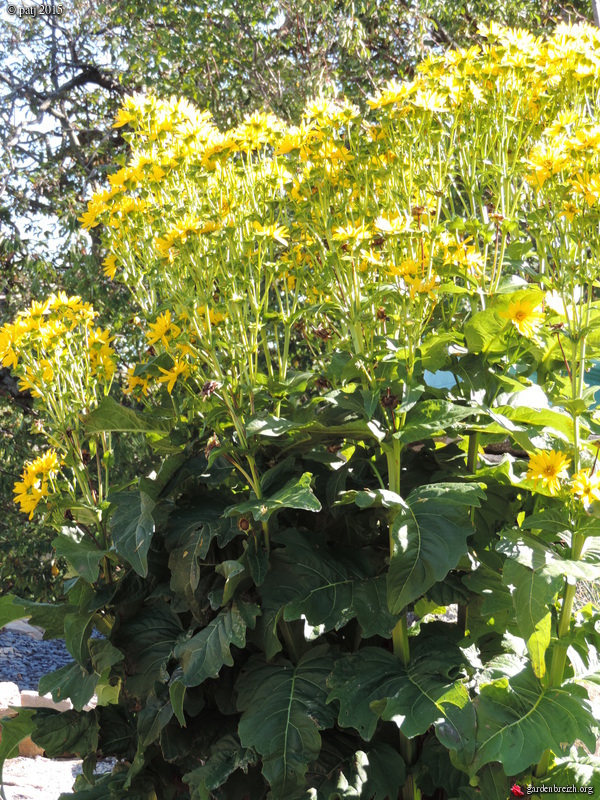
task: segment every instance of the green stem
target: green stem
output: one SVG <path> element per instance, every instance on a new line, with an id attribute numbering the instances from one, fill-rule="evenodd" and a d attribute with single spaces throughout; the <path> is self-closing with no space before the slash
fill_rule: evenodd
<path id="1" fill-rule="evenodd" d="M 260 478 L 258 474 L 254 457 L 250 455 L 247 455 L 247 459 L 252 477 L 252 487 L 258 500 L 262 499 L 262 488 Z M 267 553 L 270 553 L 270 537 L 268 525 L 268 520 L 263 520 L 262 525 L 264 544 Z"/>
<path id="2" fill-rule="evenodd" d="M 400 659 L 403 665 L 407 667 L 410 661 L 410 650 L 408 634 L 408 625 L 405 611 L 392 631 L 393 654 Z M 392 449 L 387 451 L 388 471 L 388 479 L 390 491 L 400 494 L 401 459 L 401 441 L 393 439 Z M 399 737 L 400 754 L 407 766 L 412 766 L 418 758 L 417 743 L 400 732 Z M 415 784 L 413 775 L 409 774 L 402 790 L 402 800 L 420 800 L 421 796 L 420 791 Z M 390 560 L 394 556 L 394 544 L 390 528 L 389 544 L 390 548 Z"/>
<path id="3" fill-rule="evenodd" d="M 567 648 L 561 640 L 569 633 L 574 599 L 576 594 L 577 585 L 565 583 L 565 587 L 561 612 L 559 619 L 557 635 L 559 640 L 553 644 L 552 658 L 549 677 L 549 686 L 558 688 L 562 683 L 566 664 Z M 548 748 L 540 759 L 535 769 L 536 777 L 541 778 L 546 774 L 550 763 L 551 752 Z M 576 533 L 573 536 L 571 558 L 577 561 L 580 557 L 585 539 L 584 535 Z"/>
<path id="4" fill-rule="evenodd" d="M 562 684 L 567 656 L 567 648 L 562 640 L 569 633 L 574 601 L 577 589 L 577 584 L 570 584 L 565 581 L 562 606 L 557 629 L 557 640 L 553 646 L 549 678 L 549 685 L 556 688 Z M 572 346 L 571 375 L 572 395 L 573 399 L 580 398 L 583 394 L 585 362 L 585 336 L 581 342 L 581 350 L 579 355 L 577 341 L 573 341 Z M 579 469 L 579 440 L 580 436 L 579 413 L 575 408 L 573 414 L 574 441 L 573 460 L 573 468 L 576 473 Z M 580 559 L 585 541 L 585 536 L 575 531 L 572 536 L 571 549 L 571 560 L 576 561 Z M 550 761 L 551 753 L 548 748 L 543 754 L 535 769 L 536 777 L 542 777 L 546 774 Z M 589 323 L 589 313 L 591 290 L 588 284 L 588 306 L 585 323 Z"/>
<path id="5" fill-rule="evenodd" d="M 479 432 L 475 431 L 469 433 L 468 438 L 467 468 L 470 474 L 475 474 L 477 470 L 477 459 L 479 440 Z"/>
<path id="6" fill-rule="evenodd" d="M 479 431 L 471 431 L 468 436 L 467 467 L 468 472 L 475 475 L 477 471 L 477 459 L 479 443 Z M 462 634 L 466 635 L 468 624 L 468 605 L 462 604 L 458 604 L 457 613 L 457 625 Z M 472 523 L 474 523 L 475 515 L 475 507 L 471 507 L 470 514 Z"/>

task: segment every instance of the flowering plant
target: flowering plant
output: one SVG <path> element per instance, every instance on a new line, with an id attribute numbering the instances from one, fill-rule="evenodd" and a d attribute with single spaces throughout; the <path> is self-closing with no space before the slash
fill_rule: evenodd
<path id="1" fill-rule="evenodd" d="M 299 127 L 286 127 L 270 114 L 255 114 L 225 134 L 185 101 L 130 97 L 115 119 L 131 146 L 131 156 L 92 199 L 81 221 L 88 228 L 102 225 L 107 276 L 129 287 L 146 340 L 139 357 L 123 347 L 121 367 L 128 384 L 119 403 L 109 385 L 117 368 L 109 332 L 90 328 L 74 339 L 66 322 L 51 356 L 18 333 L 33 310 L 0 332 L 2 357 L 35 389 L 50 449 L 26 467 L 16 497 L 29 514 L 42 502 L 60 531 L 56 544 L 74 569 L 67 602 L 53 612 L 75 662 L 42 680 L 39 689 L 73 699 L 72 715 L 20 714 L 14 730 L 27 731 L 51 754 L 65 748 L 87 757 L 76 794 L 85 797 L 252 798 L 423 797 L 449 798 L 506 797 L 512 780 L 558 785 L 598 783 L 597 724 L 587 690 L 597 680 L 598 608 L 573 609 L 577 581 L 600 578 L 595 392 L 585 384 L 586 367 L 598 352 L 599 208 L 599 32 L 587 26 L 561 26 L 546 40 L 492 24 L 481 29 L 482 46 L 427 59 L 410 82 L 392 82 L 372 99 L 366 117 L 348 103 L 318 100 L 308 105 Z M 110 485 L 111 433 L 145 431 L 160 461 L 154 472 L 119 488 Z M 112 776 L 93 776 L 96 751 L 120 759 Z M 22 616 L 23 606 L 11 598 L 0 610 Z M 84 371 L 81 395 L 65 378 Z M 100 702 L 94 711 L 81 711 L 95 690 Z M 66 320 L 78 299 L 61 300 Z M 95 478 L 83 445 L 98 459 Z M 455 623 L 438 615 L 456 605 Z M 28 606 L 33 618 L 50 610 Z M 66 358 L 65 375 L 52 361 Z M 89 638 L 95 626 L 106 638 Z"/>

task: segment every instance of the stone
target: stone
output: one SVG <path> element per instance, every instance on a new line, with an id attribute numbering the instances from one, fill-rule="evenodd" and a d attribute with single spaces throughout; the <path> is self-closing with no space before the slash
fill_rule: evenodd
<path id="1" fill-rule="evenodd" d="M 15 712 L 10 711 L 10 706 L 21 707 L 20 691 L 18 685 L 12 682 L 0 682 L 0 719 L 4 716 L 12 716 Z"/>
<path id="2" fill-rule="evenodd" d="M 45 755 L 45 751 L 32 741 L 31 737 L 27 737 L 19 743 L 19 756 L 30 759 Z"/>
<path id="3" fill-rule="evenodd" d="M 60 701 L 54 701 L 51 694 L 41 695 L 34 691 L 26 690 L 21 691 L 21 706 L 29 708 L 50 708 L 61 712 L 71 710 L 73 707 L 71 701 L 67 699 Z"/>
<path id="4" fill-rule="evenodd" d="M 39 640 L 43 639 L 44 629 L 31 625 L 26 617 L 22 619 L 16 620 L 6 624 L 1 630 L 6 630 L 18 634 L 26 635 L 34 639 Z"/>
<path id="5" fill-rule="evenodd" d="M 82 772 L 82 763 L 80 759 L 72 760 L 59 760 L 36 757 L 32 759 L 17 757 L 6 762 L 3 769 L 4 789 L 8 800 L 57 800 L 61 794 L 71 792 L 72 786 L 76 776 Z M 116 763 L 114 759 L 108 759 L 97 762 L 96 773 L 110 772 Z"/>

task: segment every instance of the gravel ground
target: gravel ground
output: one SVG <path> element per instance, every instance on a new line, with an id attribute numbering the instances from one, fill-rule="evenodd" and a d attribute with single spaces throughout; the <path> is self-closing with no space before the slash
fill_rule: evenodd
<path id="1" fill-rule="evenodd" d="M 76 777 L 81 771 L 82 760 L 71 760 L 49 759 L 38 756 L 34 759 L 26 758 L 15 758 L 6 762 L 3 773 L 4 783 L 4 790 L 8 800 L 57 800 L 61 794 L 70 792 Z M 96 772 L 100 773 L 110 771 L 115 763 L 114 759 L 98 762 Z"/>
<path id="2" fill-rule="evenodd" d="M 37 640 L 27 635 L 21 634 L 8 630 L 1 630 L 0 635 L 0 681 L 10 681 L 16 683 L 20 690 L 32 690 L 37 691 L 39 681 L 42 676 L 74 661 L 66 649 L 64 640 Z"/>

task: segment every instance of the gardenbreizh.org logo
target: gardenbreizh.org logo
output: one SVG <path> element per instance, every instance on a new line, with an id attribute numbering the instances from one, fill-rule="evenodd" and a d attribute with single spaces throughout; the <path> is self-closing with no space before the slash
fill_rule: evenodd
<path id="1" fill-rule="evenodd" d="M 552 784 L 539 786 L 525 785 L 522 786 L 515 782 L 511 787 L 510 791 L 513 798 L 518 798 L 534 794 L 556 794 L 560 793 L 579 794 L 586 794 L 590 795 L 594 794 L 594 787 L 590 786 L 582 786 L 578 787 L 574 785 L 557 786 Z"/>

